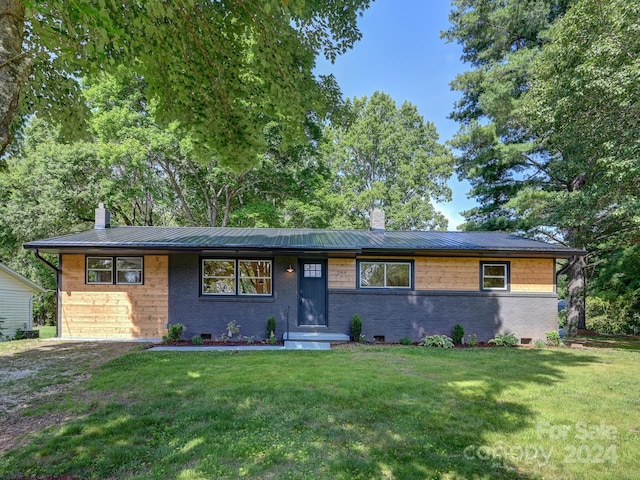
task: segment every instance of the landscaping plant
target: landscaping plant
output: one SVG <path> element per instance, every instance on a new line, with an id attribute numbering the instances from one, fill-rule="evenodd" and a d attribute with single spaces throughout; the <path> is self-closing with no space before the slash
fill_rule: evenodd
<path id="1" fill-rule="evenodd" d="M 169 323 L 167 339 L 171 341 L 180 341 L 184 330 L 184 325 L 181 323 L 176 323 L 174 324 L 170 324 Z"/>
<path id="2" fill-rule="evenodd" d="M 275 316 L 271 316 L 267 318 L 266 333 L 268 338 L 269 337 L 270 337 L 272 333 L 275 334 L 276 328 L 276 321 Z"/>
<path id="3" fill-rule="evenodd" d="M 353 315 L 351 322 L 351 329 L 352 339 L 355 341 L 361 341 L 362 327 L 362 322 L 359 316 L 357 315 Z"/>
<path id="4" fill-rule="evenodd" d="M 402 345 L 412 345 L 412 339 L 408 337 L 402 337 L 399 339 L 399 343 Z"/>
<path id="5" fill-rule="evenodd" d="M 427 336 L 422 339 L 418 345 L 422 346 L 441 348 L 453 348 L 454 346 L 453 340 L 449 337 L 445 335 L 434 335 L 430 336 Z"/>
<path id="6" fill-rule="evenodd" d="M 463 326 L 459 324 L 456 324 L 453 328 L 452 340 L 455 345 L 461 345 L 463 341 L 465 331 Z"/>
<path id="7" fill-rule="evenodd" d="M 495 338 L 488 341 L 491 343 L 501 347 L 514 347 L 519 344 L 519 339 L 512 333 L 507 334 L 497 334 Z"/>
<path id="8" fill-rule="evenodd" d="M 558 331 L 554 330 L 545 333 L 546 339 L 546 344 L 549 346 L 560 346 L 561 344 L 561 340 Z"/>

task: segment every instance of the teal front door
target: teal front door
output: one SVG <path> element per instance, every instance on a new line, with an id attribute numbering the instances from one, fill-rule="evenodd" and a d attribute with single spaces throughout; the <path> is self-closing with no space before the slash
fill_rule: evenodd
<path id="1" fill-rule="evenodd" d="M 326 260 L 300 260 L 299 265 L 299 293 L 298 324 L 306 326 L 327 326 L 327 321 L 326 311 L 327 309 L 327 264 Z"/>

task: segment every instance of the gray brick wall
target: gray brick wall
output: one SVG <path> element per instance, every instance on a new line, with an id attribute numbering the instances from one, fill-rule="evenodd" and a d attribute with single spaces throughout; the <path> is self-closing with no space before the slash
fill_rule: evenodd
<path id="1" fill-rule="evenodd" d="M 297 286 L 298 272 L 288 274 L 285 270 L 289 263 L 297 269 L 297 257 L 277 256 L 273 258 L 273 296 L 264 298 L 256 297 L 203 297 L 199 295 L 200 283 L 199 256 L 195 254 L 174 254 L 169 256 L 169 318 L 171 323 L 185 324 L 184 339 L 200 334 L 211 334 L 214 339 L 223 334 L 228 323 L 234 320 L 241 326 L 240 335 L 266 338 L 266 319 L 275 315 L 279 339 L 286 330 L 287 306 L 292 330 L 350 334 L 351 317 L 357 313 L 363 321 L 363 333 L 369 341 L 375 336 L 384 336 L 386 342 L 396 342 L 402 337 L 408 337 L 416 341 L 429 334 L 445 334 L 451 336 L 454 324 L 459 323 L 465 328 L 465 335 L 476 333 L 479 341 L 487 341 L 498 333 L 514 333 L 520 338 L 545 339 L 544 332 L 557 329 L 557 294 L 542 293 L 418 291 L 408 292 L 345 290 L 328 290 L 328 327 L 297 327 Z"/>
<path id="2" fill-rule="evenodd" d="M 454 324 L 460 323 L 465 329 L 465 335 L 476 333 L 479 341 L 487 341 L 499 333 L 513 333 L 520 338 L 544 339 L 546 331 L 557 329 L 557 294 L 536 294 L 469 292 L 398 292 L 350 290 L 331 290 L 329 294 L 329 318 L 335 328 L 342 328 L 349 333 L 351 317 L 356 314 L 361 317 L 363 324 L 363 333 L 369 341 L 376 336 L 384 336 L 386 342 L 396 342 L 402 337 L 408 337 L 416 341 L 427 335 L 440 334 L 451 336 Z"/>
<path id="3" fill-rule="evenodd" d="M 280 256 L 273 258 L 273 296 L 265 298 L 240 296 L 228 297 L 205 297 L 199 295 L 200 283 L 199 256 L 195 254 L 175 254 L 169 256 L 169 318 L 171 323 L 183 323 L 185 327 L 183 337 L 187 339 L 200 334 L 211 334 L 213 338 L 219 337 L 224 333 L 228 323 L 235 320 L 240 326 L 240 335 L 251 336 L 261 339 L 266 338 L 266 321 L 269 316 L 275 316 L 277 333 L 280 338 L 286 327 L 287 306 L 290 307 L 291 324 L 295 326 L 297 311 L 296 273 L 285 273 L 287 264 L 295 264 L 297 258 Z M 245 254 L 242 258 L 254 258 Z"/>

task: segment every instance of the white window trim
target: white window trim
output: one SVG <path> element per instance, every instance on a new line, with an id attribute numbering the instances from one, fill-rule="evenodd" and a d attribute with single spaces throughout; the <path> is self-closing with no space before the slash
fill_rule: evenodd
<path id="1" fill-rule="evenodd" d="M 510 266 L 509 262 L 482 262 L 481 265 L 481 289 L 485 291 L 508 291 L 510 287 Z M 504 287 L 485 287 L 484 284 L 485 278 L 499 278 L 504 280 Z M 485 267 L 496 267 L 498 266 L 504 268 L 504 275 L 485 275 Z"/>

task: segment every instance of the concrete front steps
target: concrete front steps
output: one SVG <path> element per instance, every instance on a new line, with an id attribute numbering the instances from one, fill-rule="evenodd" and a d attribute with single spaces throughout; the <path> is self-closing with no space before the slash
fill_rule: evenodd
<path id="1" fill-rule="evenodd" d="M 337 343 L 348 342 L 350 339 L 348 335 L 344 334 L 310 332 L 309 332 L 285 332 L 283 335 L 284 345 L 285 349 L 312 350 L 329 350 L 332 343 Z"/>

